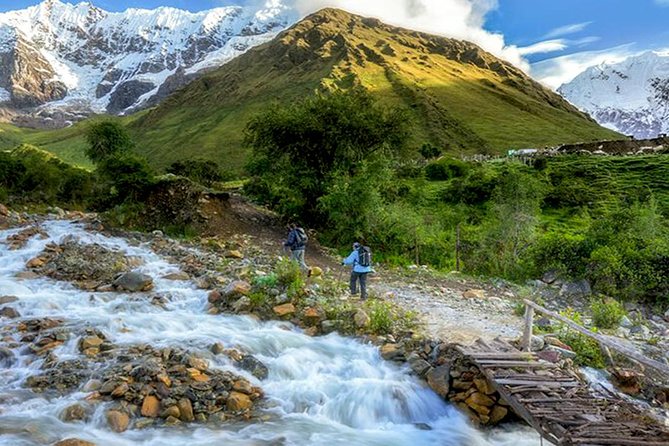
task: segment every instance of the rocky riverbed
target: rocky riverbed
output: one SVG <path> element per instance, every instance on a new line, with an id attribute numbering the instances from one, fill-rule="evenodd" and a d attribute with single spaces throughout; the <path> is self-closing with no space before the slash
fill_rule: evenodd
<path id="1" fill-rule="evenodd" d="M 110 236 L 90 217 L 75 223 L 68 221 L 40 221 L 18 216 L 17 227 L 0 231 L 0 336 L 0 445 L 53 444 L 70 438 L 97 445 L 154 444 L 289 444 L 441 444 L 466 445 L 539 444 L 535 434 L 522 427 L 484 432 L 475 429 L 464 416 L 413 375 L 408 366 L 385 361 L 376 346 L 323 330 L 332 313 L 318 311 L 319 297 L 330 284 L 313 281 L 292 312 L 280 285 L 270 285 L 262 311 L 255 311 L 256 297 L 245 288 L 261 286 L 254 278 L 269 275 L 274 256 L 242 237 L 206 242 L 215 245 L 210 251 L 172 241 L 159 234 Z M 353 305 L 344 316 L 355 320 L 343 328 L 364 334 L 369 321 L 358 313 L 365 310 Z M 225 305 L 217 305 L 216 293 L 233 296 Z M 377 344 L 394 340 L 392 335 L 367 338 Z M 230 315 L 228 304 L 237 304 L 239 315 Z M 246 297 L 253 305 L 244 309 L 239 301 Z M 272 318 L 286 321 L 260 322 Z"/>

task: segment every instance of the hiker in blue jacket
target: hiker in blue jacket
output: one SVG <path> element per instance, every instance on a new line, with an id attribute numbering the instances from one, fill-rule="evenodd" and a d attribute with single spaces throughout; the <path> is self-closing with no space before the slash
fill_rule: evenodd
<path id="1" fill-rule="evenodd" d="M 291 260 L 297 262 L 302 270 L 309 273 L 309 268 L 306 264 L 304 259 L 305 255 L 306 244 L 309 238 L 303 228 L 296 224 L 290 224 L 289 227 L 290 231 L 287 239 L 283 246 L 291 250 Z"/>
<path id="2" fill-rule="evenodd" d="M 368 247 L 363 246 L 357 242 L 353 244 L 353 250 L 348 257 L 343 260 L 342 265 L 353 265 L 350 278 L 350 291 L 351 295 L 357 295 L 357 282 L 360 282 L 361 299 L 364 300 L 367 298 L 367 288 L 366 286 L 367 274 L 373 272 L 371 265 L 371 252 Z"/>

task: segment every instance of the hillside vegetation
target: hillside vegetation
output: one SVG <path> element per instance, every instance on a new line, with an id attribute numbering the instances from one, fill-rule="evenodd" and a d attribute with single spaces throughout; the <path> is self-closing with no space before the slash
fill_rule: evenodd
<path id="1" fill-rule="evenodd" d="M 131 125 L 144 152 L 157 166 L 163 167 L 183 157 L 194 156 L 209 158 L 237 169 L 244 164 L 247 154 L 243 146 L 244 129 L 251 117 L 270 108 L 273 103 L 286 104 L 315 92 L 364 87 L 383 105 L 400 107 L 408 111 L 411 129 L 410 144 L 416 147 L 429 142 L 454 154 L 491 152 L 500 153 L 512 148 L 533 147 L 621 137 L 616 133 L 601 127 L 557 95 L 541 86 L 516 68 L 469 43 L 401 29 L 335 9 L 326 9 L 305 19 L 266 44 L 255 48 L 181 90 L 155 109 L 139 116 Z"/>

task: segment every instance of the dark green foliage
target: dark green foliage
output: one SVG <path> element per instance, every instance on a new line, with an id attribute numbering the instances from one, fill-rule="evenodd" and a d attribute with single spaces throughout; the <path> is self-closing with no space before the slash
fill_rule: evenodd
<path id="1" fill-rule="evenodd" d="M 392 157 L 404 148 L 408 136 L 406 118 L 400 110 L 385 111 L 375 104 L 367 93 L 361 90 L 346 93 L 337 91 L 328 95 L 318 95 L 286 107 L 276 104 L 268 111 L 252 119 L 247 128 L 245 143 L 254 150 L 247 169 L 254 177 L 247 192 L 267 192 L 265 196 L 255 196 L 266 202 L 274 203 L 282 214 L 290 217 L 298 216 L 309 225 L 315 226 L 322 223 L 327 219 L 319 207 L 319 202 L 338 175 L 353 176 L 358 172 L 360 164 L 371 157 Z M 255 183 L 265 183 L 259 187 Z"/>
<path id="2" fill-rule="evenodd" d="M 429 163 L 425 168 L 425 173 L 427 178 L 432 181 L 442 181 L 464 176 L 470 168 L 465 162 L 452 158 L 445 158 Z"/>
<path id="3" fill-rule="evenodd" d="M 104 120 L 91 123 L 86 130 L 85 135 L 87 146 L 85 150 L 86 156 L 95 164 L 100 163 L 110 156 L 130 151 L 134 145 L 130 136 L 124 126 L 118 122 L 110 120 Z"/>
<path id="4" fill-rule="evenodd" d="M 23 145 L 10 152 L 0 152 L 0 186 L 4 196 L 3 200 L 20 203 L 41 203 L 53 205 L 63 205 L 81 207 L 86 204 L 92 193 L 94 181 L 91 173 L 82 169 L 72 167 L 50 154 L 32 146 Z"/>
<path id="5" fill-rule="evenodd" d="M 461 203 L 469 205 L 481 205 L 488 201 L 492 198 L 493 191 L 497 185 L 498 181 L 499 172 L 488 165 L 479 165 L 470 170 L 466 176 L 458 178 L 450 184 L 443 196 L 444 200 L 449 203 Z"/>
<path id="6" fill-rule="evenodd" d="M 431 143 L 424 143 L 419 150 L 419 152 L 423 158 L 428 159 L 426 160 L 437 158 L 442 155 L 442 150 L 439 148 L 430 144 Z"/>
<path id="7" fill-rule="evenodd" d="M 175 162 L 168 167 L 166 171 L 172 174 L 186 177 L 205 186 L 210 187 L 216 182 L 224 181 L 226 177 L 222 172 L 221 168 L 216 162 L 209 160 L 184 160 Z"/>
<path id="8" fill-rule="evenodd" d="M 593 318 L 593 322 L 596 327 L 603 329 L 612 329 L 618 327 L 622 319 L 626 314 L 624 308 L 620 302 L 612 299 L 604 299 L 602 300 L 597 300 L 592 302 L 591 307 Z"/>
<path id="9" fill-rule="evenodd" d="M 96 171 L 98 175 L 101 179 L 108 192 L 109 198 L 111 204 L 119 204 L 127 200 L 138 201 L 142 199 L 147 191 L 149 186 L 153 183 L 154 176 L 145 158 L 139 156 L 131 153 L 121 153 L 106 158 L 100 162 Z"/>

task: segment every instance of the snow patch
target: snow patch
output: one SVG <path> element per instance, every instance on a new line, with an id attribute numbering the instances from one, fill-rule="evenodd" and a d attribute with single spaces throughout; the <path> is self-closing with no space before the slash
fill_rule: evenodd
<path id="1" fill-rule="evenodd" d="M 10 100 L 11 100 L 11 94 L 5 89 L 0 87 L 0 102 L 6 102 Z"/>

